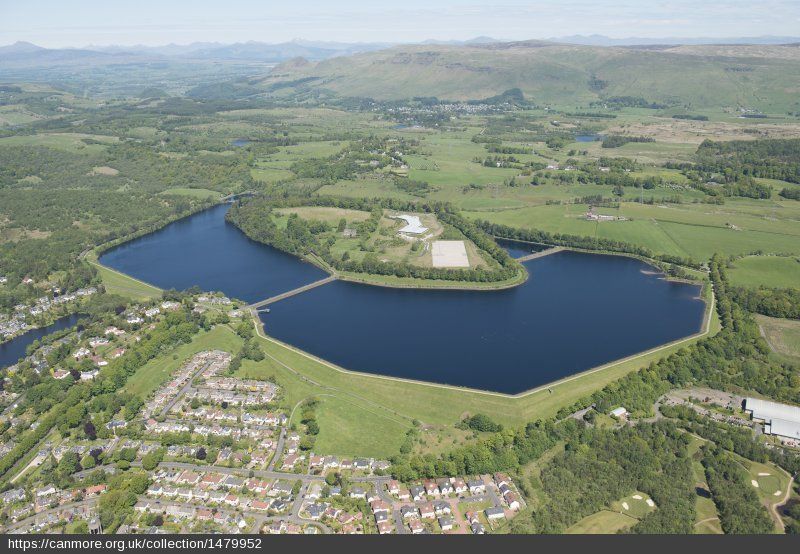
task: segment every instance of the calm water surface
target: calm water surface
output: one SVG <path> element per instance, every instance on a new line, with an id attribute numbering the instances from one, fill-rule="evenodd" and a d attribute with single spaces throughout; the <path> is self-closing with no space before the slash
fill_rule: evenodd
<path id="1" fill-rule="evenodd" d="M 698 299 L 699 286 L 663 281 L 649 265 L 631 258 L 564 251 L 526 263 L 531 279 L 517 288 L 492 292 L 382 288 L 337 281 L 273 304 L 270 313 L 261 314 L 268 334 L 346 368 L 366 372 L 511 393 L 515 393 L 699 332 L 705 303 Z M 325 276 L 321 270 L 296 258 L 250 240 L 223 219 L 227 206 L 220 206 L 172 224 L 159 231 L 116 248 L 101 257 L 101 263 L 161 287 L 183 289 L 195 285 L 253 302 L 300 286 Z M 502 244 L 515 256 L 529 254 L 536 246 L 507 241 Z"/>
<path id="2" fill-rule="evenodd" d="M 293 289 L 326 276 L 325 272 L 295 257 L 250 240 L 233 225 L 224 220 L 229 205 L 220 205 L 171 224 L 156 232 L 124 244 L 105 253 L 99 258 L 102 264 L 162 288 L 183 290 L 196 285 L 207 291 L 221 291 L 229 296 L 252 302 Z"/>
<path id="3" fill-rule="evenodd" d="M 31 330 L 6 343 L 0 344 L 0 368 L 7 367 L 16 363 L 20 358 L 24 358 L 26 354 L 26 348 L 36 340 L 38 340 L 51 333 L 71 327 L 77 324 L 81 316 L 73 314 L 56 320 L 53 324 L 39 329 Z"/>
<path id="4" fill-rule="evenodd" d="M 700 331 L 704 308 L 697 286 L 664 281 L 652 273 L 652 267 L 635 259 L 564 251 L 525 263 L 532 277 L 521 287 L 495 292 L 392 289 L 335 282 L 272 305 L 270 313 L 261 315 L 268 334 L 348 369 L 515 394 Z"/>
<path id="5" fill-rule="evenodd" d="M 503 248 L 514 258 L 519 258 L 533 253 L 542 251 L 551 248 L 550 246 L 530 243 L 508 239 L 497 238 L 496 240 L 497 244 Z"/>

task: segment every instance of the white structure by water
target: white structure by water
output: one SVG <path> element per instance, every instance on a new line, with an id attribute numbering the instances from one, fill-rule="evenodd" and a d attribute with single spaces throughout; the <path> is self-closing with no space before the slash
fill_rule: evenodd
<path id="1" fill-rule="evenodd" d="M 410 234 L 414 234 L 416 235 L 425 233 L 428 229 L 422 225 L 420 218 L 416 216 L 404 214 L 396 216 L 396 218 L 404 220 L 407 224 L 398 231 L 401 233 Z"/>

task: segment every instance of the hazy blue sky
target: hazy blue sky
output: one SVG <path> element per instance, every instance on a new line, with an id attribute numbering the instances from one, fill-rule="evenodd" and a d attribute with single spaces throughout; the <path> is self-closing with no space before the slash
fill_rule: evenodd
<path id="1" fill-rule="evenodd" d="M 615 37 L 720 37 L 774 35 L 800 35 L 800 0 L 506 0 L 495 2 L 472 0 L 400 0 L 391 2 L 376 0 L 281 0 L 0 0 L 0 45 L 23 40 L 50 47 L 119 44 L 182 44 L 198 41 L 240 42 L 247 41 L 281 42 L 297 38 L 354 42 L 375 41 L 406 42 L 428 39 L 465 39 L 483 35 L 512 40 L 595 33 Z"/>

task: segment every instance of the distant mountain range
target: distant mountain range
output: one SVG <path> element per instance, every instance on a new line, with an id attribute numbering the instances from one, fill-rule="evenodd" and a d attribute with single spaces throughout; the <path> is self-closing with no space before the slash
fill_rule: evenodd
<path id="1" fill-rule="evenodd" d="M 252 42 L 229 44 L 206 42 L 183 45 L 172 44 L 160 46 L 89 46 L 81 48 L 70 48 L 48 49 L 26 42 L 20 42 L 7 46 L 0 47 L 0 68 L 46 67 L 57 65 L 107 65 L 164 61 L 189 62 L 215 62 L 278 63 L 299 57 L 314 61 L 319 61 L 339 56 L 345 56 L 387 48 L 393 45 L 386 43 L 342 43 L 295 40 L 290 42 L 275 44 Z"/>
<path id="2" fill-rule="evenodd" d="M 592 34 L 594 35 L 576 35 L 547 38 L 551 42 L 592 46 L 632 46 L 655 45 L 720 45 L 724 44 L 749 45 L 775 45 L 796 43 L 800 42 L 800 37 L 784 36 L 734 37 L 669 37 L 647 38 L 642 37 L 612 38 L 602 35 Z"/>
<path id="3" fill-rule="evenodd" d="M 800 81 L 800 45 L 689 45 L 589 46 L 540 41 L 524 41 L 507 43 L 492 42 L 467 45 L 409 45 L 315 62 L 299 60 L 277 66 L 261 82 L 250 78 L 245 95 L 259 88 L 267 94 L 331 94 L 338 96 L 394 100 L 424 96 L 452 100 L 478 100 L 497 96 L 509 91 L 521 91 L 526 100 L 540 104 L 584 106 L 593 104 L 660 106 L 677 108 L 742 107 L 775 113 L 795 109 Z"/>
<path id="4" fill-rule="evenodd" d="M 428 40 L 420 43 L 399 44 L 384 42 L 362 43 L 346 43 L 297 39 L 287 42 L 274 44 L 254 41 L 231 44 L 212 42 L 198 42 L 186 45 L 170 44 L 158 46 L 137 45 L 133 46 L 88 46 L 80 48 L 44 48 L 28 42 L 22 42 L 0 47 L 0 70 L 20 70 L 57 68 L 63 71 L 69 68 L 127 64 L 149 64 L 162 62 L 185 63 L 197 63 L 212 62 L 250 64 L 278 64 L 298 58 L 316 62 L 403 47 L 425 47 L 504 48 L 508 45 L 547 46 L 567 44 L 600 47 L 651 47 L 673 45 L 697 46 L 702 45 L 757 45 L 800 44 L 800 37 L 776 36 L 719 38 L 611 38 L 600 35 L 574 35 L 552 38 L 545 41 L 537 40 L 509 42 L 483 36 L 461 41 Z"/>

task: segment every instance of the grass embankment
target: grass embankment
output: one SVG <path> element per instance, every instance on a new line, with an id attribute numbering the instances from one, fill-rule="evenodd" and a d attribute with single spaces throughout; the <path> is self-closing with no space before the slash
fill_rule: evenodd
<path id="1" fill-rule="evenodd" d="M 87 262 L 94 266 L 98 271 L 107 292 L 111 294 L 116 294 L 139 301 L 148 300 L 159 297 L 163 294 L 161 289 L 125 274 L 104 266 L 98 262 L 96 253 L 92 251 L 87 254 L 85 258 Z"/>

